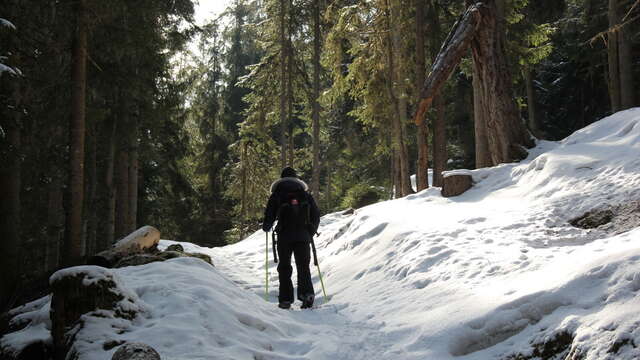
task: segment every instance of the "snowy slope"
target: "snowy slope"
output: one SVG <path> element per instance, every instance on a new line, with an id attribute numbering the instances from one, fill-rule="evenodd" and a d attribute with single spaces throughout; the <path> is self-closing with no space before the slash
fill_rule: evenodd
<path id="1" fill-rule="evenodd" d="M 145 313 L 125 326 L 125 333 L 117 334 L 104 324 L 96 324 L 79 338 L 92 338 L 84 353 L 85 359 L 108 359 L 115 350 L 103 351 L 101 345 L 108 340 L 132 340 L 145 342 L 157 349 L 165 359 L 517 359 L 540 358 L 540 354 L 556 353 L 553 359 L 640 359 L 640 227 L 621 233 L 603 228 L 586 230 L 569 226 L 568 221 L 596 207 L 640 201 L 640 108 L 614 114 L 558 142 L 541 142 L 524 162 L 471 171 L 476 185 L 461 196 L 447 199 L 439 196 L 439 189 L 429 189 L 406 198 L 368 206 L 351 215 L 331 214 L 323 217 L 316 245 L 330 302 L 325 305 L 316 269 L 312 272 L 319 308 L 312 310 L 277 310 L 277 273 L 268 248 L 270 283 L 269 302 L 264 300 L 265 233 L 259 232 L 239 243 L 211 250 L 183 242 L 184 250 L 211 254 L 216 269 L 197 259 L 174 259 L 166 262 L 114 270 L 125 286 L 138 295 Z M 41 337 L 43 333 L 29 328 L 1 339 L 2 346 L 16 346 L 34 333 Z M 41 300 L 22 316 L 39 318 L 48 300 Z"/>

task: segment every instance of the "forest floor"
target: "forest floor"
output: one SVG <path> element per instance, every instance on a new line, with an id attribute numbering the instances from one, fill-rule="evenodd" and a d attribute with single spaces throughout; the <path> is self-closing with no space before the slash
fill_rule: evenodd
<path id="1" fill-rule="evenodd" d="M 374 204 L 349 215 L 333 214 L 323 216 L 316 245 L 329 301 L 325 303 L 316 268 L 312 270 L 318 308 L 300 311 L 298 302 L 291 311 L 277 308 L 277 273 L 270 247 L 261 231 L 234 245 L 211 249 L 181 242 L 186 251 L 211 255 L 215 268 L 198 259 L 184 258 L 115 270 L 123 285 L 135 293 L 143 313 L 133 321 L 116 324 L 122 331 L 114 331 L 115 319 L 105 319 L 83 328 L 77 338 L 81 359 L 109 359 L 115 349 L 104 350 L 106 341 L 142 341 L 157 349 L 164 359 L 427 359 L 439 360 L 534 359 L 636 359 L 640 357 L 640 256 L 640 156 L 640 109 L 631 109 L 608 117 L 558 142 L 540 141 L 525 161 L 472 171 L 474 186 L 460 197 L 443 198 L 435 187 L 401 199 Z M 18 346 L 37 336 L 47 337 L 46 321 L 39 329 L 35 321 L 32 330 L 6 335 L 0 342 L 1 346 Z M 48 311 L 46 298 L 22 312 L 34 318 Z M 269 257 L 269 292 L 265 302 L 265 257 Z M 161 249 L 176 242 L 161 240 Z"/>

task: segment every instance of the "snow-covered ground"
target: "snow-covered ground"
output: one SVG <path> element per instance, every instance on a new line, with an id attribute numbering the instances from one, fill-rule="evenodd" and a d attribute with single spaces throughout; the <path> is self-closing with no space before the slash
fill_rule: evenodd
<path id="1" fill-rule="evenodd" d="M 81 335 L 84 359 L 109 359 L 115 349 L 104 351 L 102 345 L 111 340 L 143 341 L 158 350 L 163 359 L 321 359 L 534 359 L 555 347 L 556 359 L 640 359 L 640 228 L 620 233 L 600 229 L 584 230 L 568 225 L 568 221 L 594 208 L 640 200 L 640 109 L 632 109 L 610 116 L 558 142 L 540 142 L 524 162 L 471 171 L 476 184 L 460 197 L 442 198 L 435 187 L 402 199 L 373 204 L 350 215 L 331 214 L 323 217 L 316 244 L 329 300 L 325 305 L 316 269 L 312 270 L 318 308 L 310 310 L 281 310 L 277 308 L 277 273 L 263 232 L 257 232 L 238 244 L 212 250 L 183 242 L 186 251 L 209 253 L 216 268 L 191 257 L 114 270 L 122 285 L 137 295 L 143 315 L 114 329 L 109 319 L 89 325 Z M 42 324 L 35 320 L 32 326 L 1 339 L 2 346 L 17 346 L 32 337 L 47 335 Z M 48 299 L 42 299 L 21 316 L 39 319 L 48 309 Z M 265 302 L 265 254 L 269 257 L 269 295 Z M 162 248 L 175 242 L 161 241 Z"/>

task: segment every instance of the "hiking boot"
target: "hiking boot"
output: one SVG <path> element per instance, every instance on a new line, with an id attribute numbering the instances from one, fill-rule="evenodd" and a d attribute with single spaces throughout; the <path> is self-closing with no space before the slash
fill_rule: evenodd
<path id="1" fill-rule="evenodd" d="M 281 301 L 280 303 L 279 301 L 278 307 L 282 309 L 289 309 L 291 306 L 291 302 L 289 301 Z"/>
<path id="2" fill-rule="evenodd" d="M 302 304 L 301 308 L 303 309 L 312 307 L 314 302 L 314 294 L 310 294 L 302 297 Z"/>

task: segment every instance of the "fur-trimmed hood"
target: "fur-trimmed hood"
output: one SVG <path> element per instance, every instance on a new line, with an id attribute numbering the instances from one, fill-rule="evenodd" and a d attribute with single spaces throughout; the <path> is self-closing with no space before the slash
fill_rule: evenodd
<path id="1" fill-rule="evenodd" d="M 293 177 L 285 177 L 277 180 L 273 182 L 270 188 L 271 193 L 273 193 L 276 189 L 278 185 L 283 183 L 290 182 L 295 186 L 294 184 L 299 184 L 297 185 L 301 186 L 304 191 L 308 191 L 308 185 L 303 181 L 297 178 Z"/>

